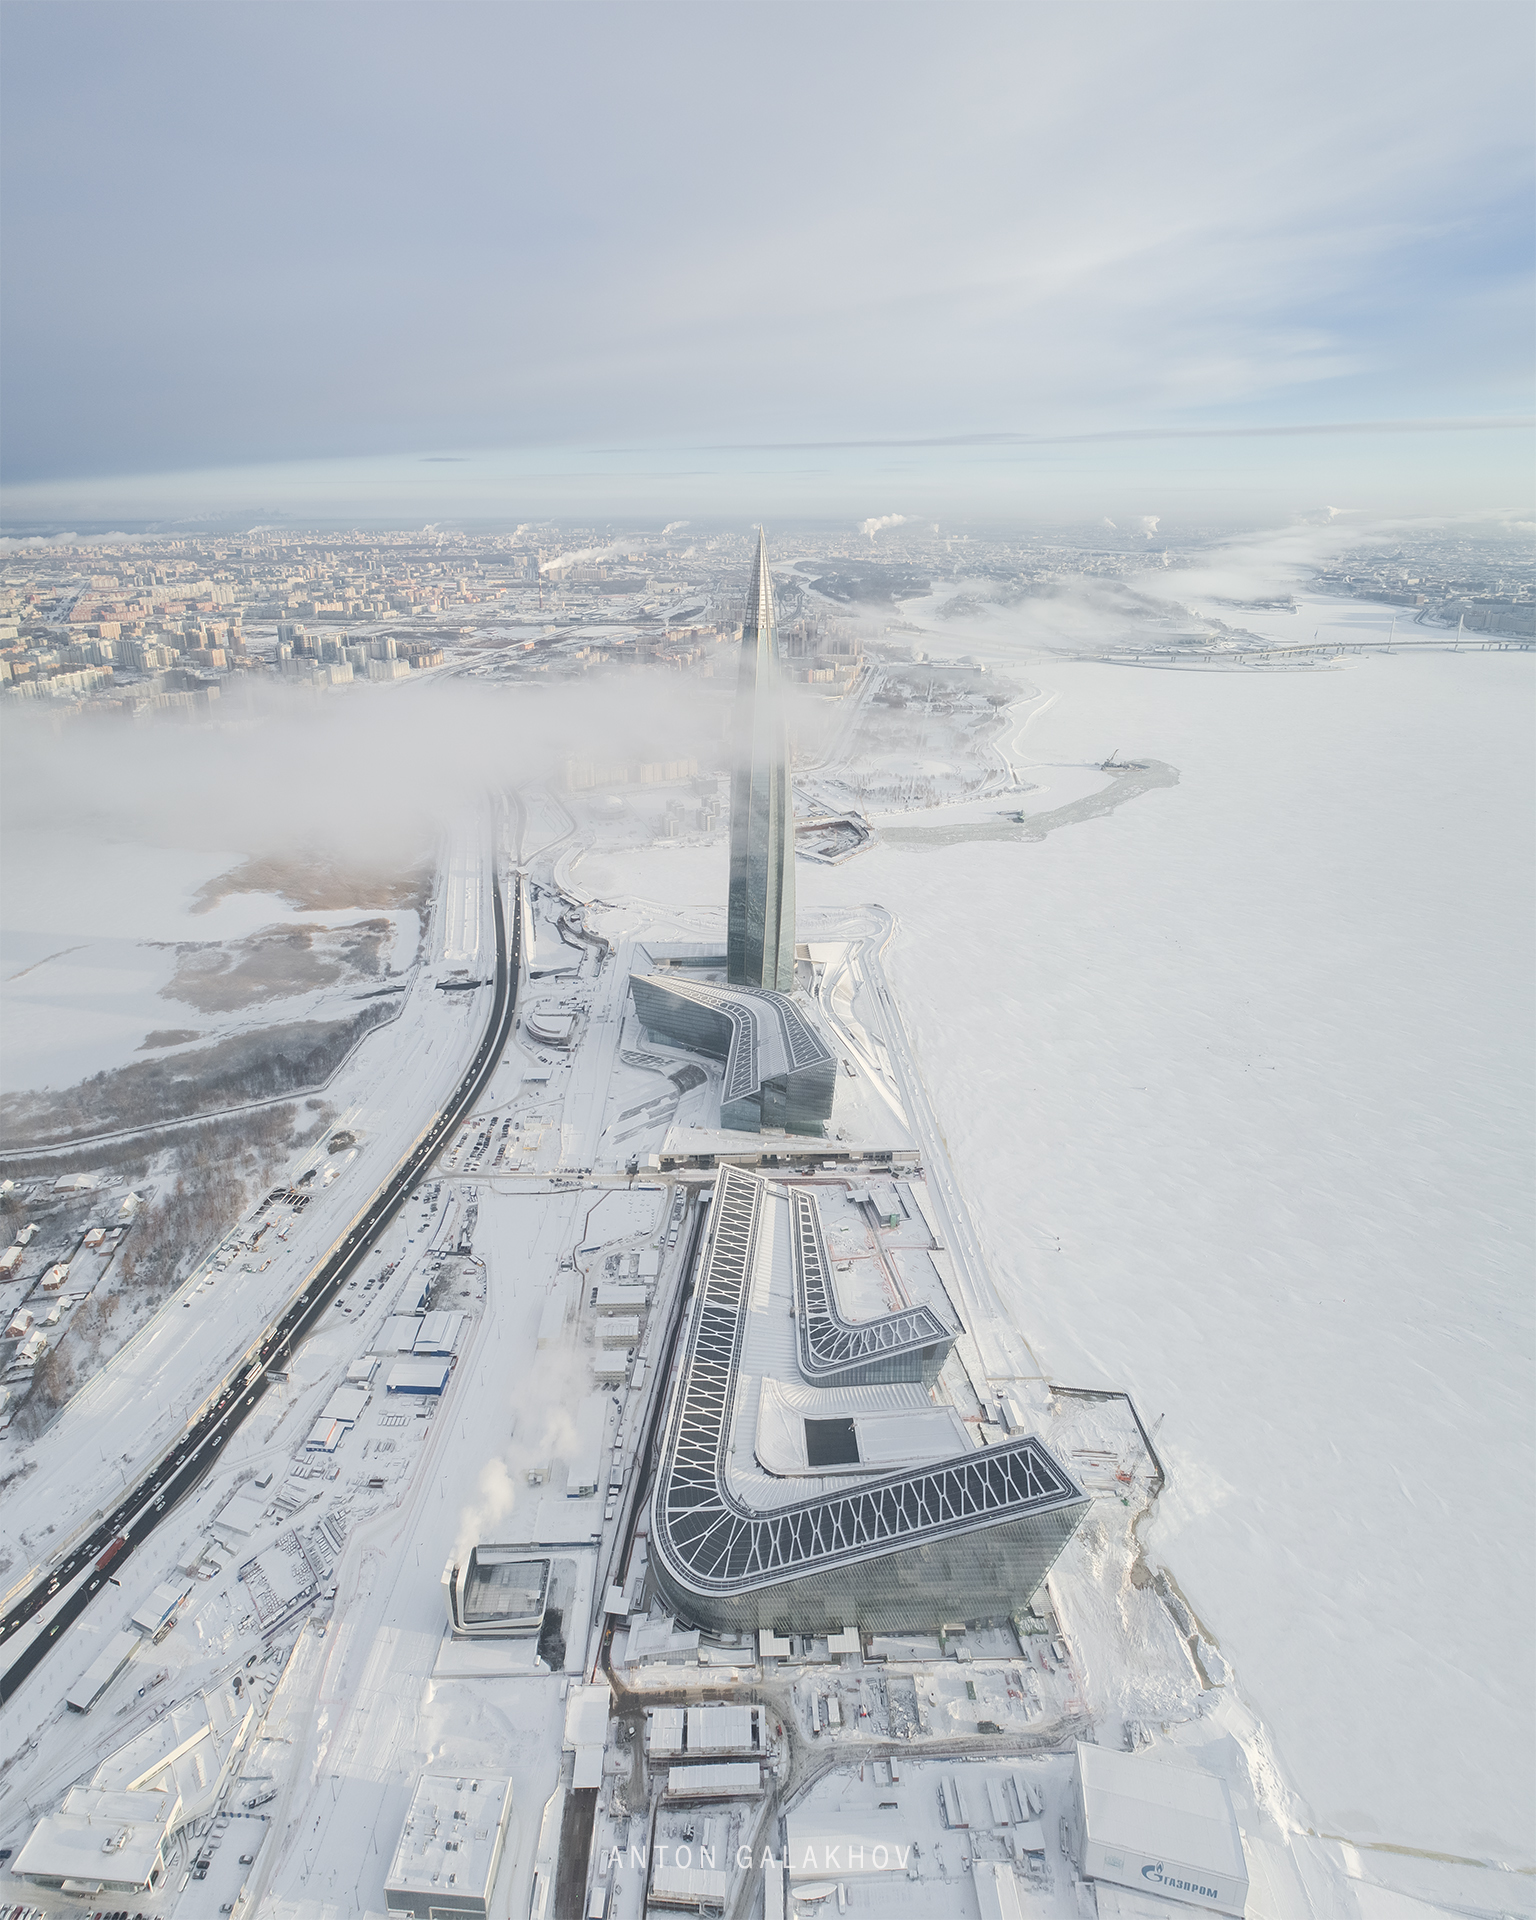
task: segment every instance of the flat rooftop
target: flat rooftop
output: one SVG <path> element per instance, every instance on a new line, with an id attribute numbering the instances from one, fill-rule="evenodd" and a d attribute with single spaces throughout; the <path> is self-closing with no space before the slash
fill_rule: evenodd
<path id="1" fill-rule="evenodd" d="M 106 1888 L 148 1890 L 152 1877 L 162 1862 L 162 1848 L 181 1811 L 180 1795 L 172 1791 L 110 1791 L 76 1786 L 69 1790 L 58 1813 L 43 1817 L 11 1865 L 14 1876 L 33 1881 L 73 1880 L 82 1892 Z"/>
<path id="2" fill-rule="evenodd" d="M 466 1568 L 462 1610 L 467 1625 L 507 1624 L 536 1626 L 542 1620 L 549 1581 L 550 1563 L 547 1558 L 528 1557 L 513 1549 L 482 1545 L 472 1548 Z"/>
<path id="3" fill-rule="evenodd" d="M 434 1897 L 452 1902 L 489 1900 L 511 1803 L 512 1787 L 510 1777 L 425 1774 L 419 1780 L 386 1878 L 386 1895 L 391 1909 L 409 1909 Z"/>

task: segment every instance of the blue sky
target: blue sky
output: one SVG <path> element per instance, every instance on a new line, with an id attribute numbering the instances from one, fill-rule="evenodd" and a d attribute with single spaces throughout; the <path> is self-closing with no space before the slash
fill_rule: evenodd
<path id="1" fill-rule="evenodd" d="M 1526 6 L 1194 5 L 157 5 L 9 4 L 4 8 L 2 472 L 8 518 L 393 503 L 403 512 L 769 511 L 1077 514 L 1136 510 L 1156 488 L 1168 512 L 1301 510 L 1334 496 L 1392 511 L 1524 510 L 1531 486 L 1531 362 L 1532 14 Z"/>

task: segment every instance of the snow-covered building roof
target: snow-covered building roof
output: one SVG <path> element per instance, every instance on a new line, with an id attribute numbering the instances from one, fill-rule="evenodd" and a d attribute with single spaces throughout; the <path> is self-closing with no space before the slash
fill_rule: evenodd
<path id="1" fill-rule="evenodd" d="M 81 1677 L 67 1692 L 66 1701 L 69 1708 L 78 1712 L 87 1712 L 133 1655 L 141 1643 L 139 1632 L 121 1631 L 112 1635 Z"/>
<path id="2" fill-rule="evenodd" d="M 567 1698 L 563 1745 L 574 1752 L 572 1784 L 576 1790 L 601 1785 L 602 1767 L 612 1696 L 606 1681 L 592 1684 L 572 1686 Z"/>
<path id="3" fill-rule="evenodd" d="M 798 1806 L 785 1818 L 786 1856 L 792 1888 L 830 1878 L 835 1881 L 898 1872 L 904 1881 L 911 1852 L 912 1823 L 895 1808 L 883 1809 L 856 1806 L 834 1809 L 815 1802 Z"/>
<path id="4" fill-rule="evenodd" d="M 366 1386 L 361 1383 L 351 1383 L 336 1387 L 322 1412 L 321 1418 L 351 1425 L 359 1419 L 370 1397 Z"/>
<path id="5" fill-rule="evenodd" d="M 440 1393 L 446 1386 L 450 1372 L 450 1364 L 446 1359 L 428 1358 L 411 1358 L 397 1361 L 391 1368 L 386 1381 L 387 1392 L 432 1395 Z"/>
<path id="6" fill-rule="evenodd" d="M 416 1355 L 444 1355 L 453 1352 L 465 1317 L 462 1312 L 444 1310 L 426 1314 L 421 1322 L 414 1341 L 413 1350 Z"/>
<path id="7" fill-rule="evenodd" d="M 254 1695 L 237 1696 L 231 1688 L 218 1688 L 181 1702 L 113 1753 L 98 1768 L 91 1785 L 106 1793 L 173 1793 L 180 1806 L 176 1826 L 195 1820 L 212 1809 L 255 1713 Z"/>
<path id="8" fill-rule="evenodd" d="M 762 1790 L 762 1767 L 755 1761 L 721 1762 L 699 1765 L 674 1765 L 668 1769 L 667 1797 L 675 1799 L 684 1798 L 707 1799 L 757 1796 Z"/>
<path id="9" fill-rule="evenodd" d="M 473 1920 L 488 1913 L 513 1798 L 510 1777 L 426 1774 L 419 1779 L 386 1879 L 386 1904 L 389 1912 L 417 1914 L 423 1920 L 434 1910 L 464 1915 Z"/>
<path id="10" fill-rule="evenodd" d="M 164 1877 L 164 1845 L 180 1814 L 180 1798 L 173 1792 L 117 1792 L 77 1786 L 68 1790 L 59 1812 L 42 1818 L 11 1865 L 13 1874 L 32 1883 L 56 1886 L 66 1882 L 77 1892 L 148 1892 Z"/>
<path id="11" fill-rule="evenodd" d="M 1106 1880 L 1166 1899 L 1235 1914 L 1243 1913 L 1248 1891 L 1248 1869 L 1227 1783 L 1214 1774 L 1088 1745 L 1077 1746 L 1075 1832 L 1080 1867 L 1086 1878 Z"/>
<path id="12" fill-rule="evenodd" d="M 137 1605 L 131 1617 L 131 1624 L 141 1633 L 154 1635 L 176 1611 L 190 1590 L 190 1583 L 183 1579 L 173 1583 L 161 1583 L 154 1588 L 151 1594 Z"/>

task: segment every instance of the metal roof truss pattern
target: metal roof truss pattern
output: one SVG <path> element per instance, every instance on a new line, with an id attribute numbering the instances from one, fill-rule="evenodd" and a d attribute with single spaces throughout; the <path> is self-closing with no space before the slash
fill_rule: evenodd
<path id="1" fill-rule="evenodd" d="M 865 1561 L 1056 1510 L 1061 1523 L 1048 1529 L 1057 1538 L 1050 1559 L 1087 1512 L 1087 1498 L 1034 1436 L 1023 1436 L 933 1466 L 900 1471 L 760 1514 L 747 1509 L 727 1488 L 726 1464 L 753 1256 L 769 1185 L 758 1176 L 728 1166 L 718 1175 L 707 1255 L 682 1362 L 681 1375 L 653 1500 L 652 1554 L 674 1598 L 698 1598 L 707 1618 L 709 1597 L 724 1599 L 858 1561 Z"/>
<path id="2" fill-rule="evenodd" d="M 832 1109 L 837 1063 L 817 1030 L 784 994 L 756 988 L 723 988 L 662 973 L 634 975 L 631 985 L 642 1022 L 726 1061 L 721 1096 L 723 1122 L 728 1128 L 749 1117 L 754 1129 L 763 1119 L 778 1120 L 794 1130 L 816 1130 Z M 678 1002 L 701 1011 L 691 1020 L 679 1016 Z"/>
<path id="3" fill-rule="evenodd" d="M 807 1382 L 826 1387 L 898 1380 L 935 1380 L 954 1345 L 955 1333 L 928 1304 L 918 1304 L 866 1322 L 848 1322 L 839 1312 L 817 1200 L 811 1191 L 794 1187 L 790 1192 L 791 1233 L 795 1279 L 797 1356 L 800 1369 Z"/>

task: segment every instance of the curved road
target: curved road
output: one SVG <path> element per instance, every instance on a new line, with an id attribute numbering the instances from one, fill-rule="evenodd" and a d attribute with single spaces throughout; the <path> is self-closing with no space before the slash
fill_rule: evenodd
<path id="1" fill-rule="evenodd" d="M 0 1678 L 0 1703 L 12 1696 L 129 1553 L 149 1536 L 166 1512 L 201 1480 L 226 1442 L 267 1390 L 267 1364 L 307 1335 L 403 1203 L 449 1135 L 482 1092 L 507 1043 L 515 1013 L 522 915 L 515 911 L 510 953 L 500 884 L 492 882 L 497 958 L 494 1001 L 486 1033 L 454 1095 L 432 1118 L 411 1149 L 279 1317 L 235 1365 L 171 1451 L 148 1472 L 48 1575 L 0 1617 L 0 1646 L 11 1639 L 88 1568 L 89 1574 Z"/>

